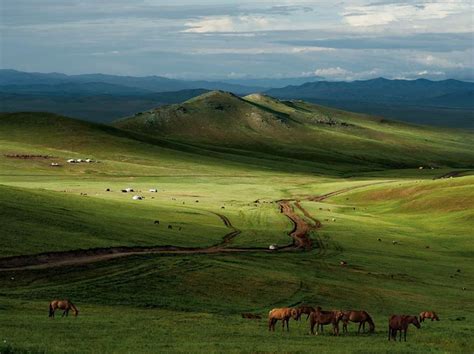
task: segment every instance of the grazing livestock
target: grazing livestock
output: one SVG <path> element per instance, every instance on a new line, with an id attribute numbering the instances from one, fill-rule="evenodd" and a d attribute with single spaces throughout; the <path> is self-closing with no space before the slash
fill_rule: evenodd
<path id="1" fill-rule="evenodd" d="M 106 191 L 109 192 L 111 191 L 110 188 L 107 188 Z"/>
<path id="2" fill-rule="evenodd" d="M 383 240 L 380 238 L 378 238 L 378 241 L 381 242 Z"/>
<path id="3" fill-rule="evenodd" d="M 168 225 L 168 229 L 172 229 L 173 228 L 172 225 Z"/>
<path id="4" fill-rule="evenodd" d="M 315 334 L 314 330 L 314 326 L 317 325 L 316 330 L 316 335 L 320 335 L 318 329 L 319 325 L 323 325 L 332 324 L 333 328 L 333 335 L 338 336 L 339 334 L 339 322 L 342 318 L 343 314 L 341 311 L 324 311 L 318 306 L 315 311 L 310 314 L 310 329 L 312 334 Z"/>
<path id="5" fill-rule="evenodd" d="M 149 192 L 154 193 L 158 192 L 157 191 L 157 189 L 149 189 Z"/>
<path id="6" fill-rule="evenodd" d="M 395 342 L 396 340 L 397 331 L 400 331 L 399 341 L 401 341 L 402 333 L 403 330 L 404 336 L 404 341 L 406 341 L 406 336 L 407 330 L 409 325 L 412 324 L 418 328 L 422 327 L 421 326 L 416 316 L 404 315 L 392 315 L 389 319 L 388 334 L 388 338 L 389 342 L 392 338 Z"/>
<path id="7" fill-rule="evenodd" d="M 60 164 L 56 162 L 53 162 L 49 165 L 52 167 L 60 167 Z"/>
<path id="8" fill-rule="evenodd" d="M 78 162 L 74 159 L 68 159 L 67 162 L 70 163 L 76 163 Z"/>
<path id="9" fill-rule="evenodd" d="M 424 311 L 426 312 L 421 312 L 419 315 L 419 320 L 420 322 L 424 322 L 425 319 L 431 319 L 431 321 L 435 321 L 433 320 L 439 321 L 439 318 L 437 314 L 433 311 Z"/>
<path id="10" fill-rule="evenodd" d="M 279 247 L 275 244 L 271 244 L 269 247 L 269 250 L 277 250 L 278 248 Z"/>
<path id="11" fill-rule="evenodd" d="M 124 191 L 129 192 L 134 192 L 134 189 L 129 187 L 124 189 L 126 190 Z"/>
<path id="12" fill-rule="evenodd" d="M 155 220 L 154 223 L 154 224 L 158 224 L 159 226 L 160 222 L 159 220 Z"/>
<path id="13" fill-rule="evenodd" d="M 307 315 L 306 319 L 307 321 L 311 313 L 315 311 L 315 308 L 311 306 L 303 305 L 300 306 L 296 308 L 297 313 L 297 317 L 296 320 L 300 320 L 302 314 L 306 314 Z"/>
<path id="14" fill-rule="evenodd" d="M 67 316 L 69 312 L 72 308 L 75 316 L 78 316 L 79 312 L 75 305 L 70 301 L 68 300 L 54 300 L 50 302 L 49 307 L 49 317 L 55 318 L 54 317 L 56 309 L 60 309 L 64 311 L 63 312 L 62 317 Z"/>
<path id="15" fill-rule="evenodd" d="M 137 195 L 135 195 L 131 198 L 134 200 L 142 200 L 143 198 L 144 197 Z"/>
<path id="16" fill-rule="evenodd" d="M 372 334 L 375 330 L 375 325 L 370 315 L 365 311 L 355 311 L 351 310 L 349 311 L 343 311 L 342 321 L 343 323 L 343 333 L 347 333 L 347 326 L 349 322 L 359 323 L 358 332 L 359 335 L 362 327 L 364 333 L 365 331 L 365 323 L 369 323 L 369 330 Z"/>
<path id="17" fill-rule="evenodd" d="M 275 326 L 278 320 L 282 321 L 282 330 L 284 330 L 285 326 L 285 322 L 286 324 L 287 331 L 289 331 L 289 322 L 290 318 L 296 319 L 297 315 L 297 313 L 295 309 L 289 308 L 285 307 L 287 308 L 278 308 L 272 309 L 269 313 L 268 317 L 269 331 L 275 331 Z"/>

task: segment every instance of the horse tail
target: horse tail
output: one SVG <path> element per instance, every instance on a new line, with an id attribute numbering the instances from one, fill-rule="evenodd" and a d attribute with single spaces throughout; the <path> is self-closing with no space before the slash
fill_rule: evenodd
<path id="1" fill-rule="evenodd" d="M 54 308 L 53 310 L 52 302 L 50 302 L 49 307 L 49 317 L 53 317 L 54 313 Z"/>
<path id="2" fill-rule="evenodd" d="M 370 315 L 366 312 L 367 320 L 367 321 L 369 324 L 370 328 L 370 332 L 372 332 L 372 334 L 375 330 L 375 324 L 373 320 Z"/>

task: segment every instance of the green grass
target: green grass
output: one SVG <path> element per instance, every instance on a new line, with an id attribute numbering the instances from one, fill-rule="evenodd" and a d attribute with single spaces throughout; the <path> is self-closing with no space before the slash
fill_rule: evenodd
<path id="1" fill-rule="evenodd" d="M 32 114 L 3 115 L 0 127 L 0 257 L 97 247 L 150 245 L 207 246 L 220 242 L 228 230 L 215 213 L 224 214 L 242 233 L 231 242 L 231 247 L 267 247 L 270 243 L 288 244 L 292 224 L 280 213 L 276 200 L 287 198 L 299 199 L 303 207 L 324 225 L 311 236 L 321 246 L 309 252 L 291 252 L 196 255 L 138 255 L 82 265 L 0 272 L 0 352 L 93 353 L 188 352 L 464 352 L 470 352 L 474 346 L 470 333 L 474 330 L 473 276 L 474 176 L 469 172 L 462 178 L 432 180 L 459 165 L 468 170 L 466 147 L 471 141 L 461 142 L 467 135 L 451 132 L 431 131 L 395 124 L 390 126 L 390 137 L 410 140 L 422 155 L 425 150 L 447 164 L 441 169 L 382 169 L 373 158 L 377 151 L 365 150 L 366 164 L 354 167 L 352 156 L 330 166 L 326 160 L 316 162 L 309 158 L 298 164 L 296 159 L 276 154 L 270 149 L 251 156 L 243 149 L 236 151 L 229 147 L 197 148 L 202 143 L 179 144 L 165 139 L 144 137 L 112 128 Z M 327 334 L 317 337 L 309 335 L 309 323 L 290 321 L 291 333 L 268 333 L 265 317 L 270 309 L 304 302 L 328 309 L 365 309 L 375 318 L 376 334 L 356 336 L 352 324 L 349 335 L 335 338 Z M 442 321 L 423 324 L 422 329 L 409 328 L 408 343 L 387 343 L 387 317 L 394 313 L 416 314 L 426 310 L 437 310 Z M 48 166 L 51 160 L 17 160 L 2 155 L 9 153 L 50 154 L 62 163 L 67 157 L 92 157 L 101 163 L 70 165 L 55 169 Z M 47 305 L 52 298 L 70 298 L 81 310 L 78 318 L 47 318 Z M 294 108 L 258 96 L 252 98 L 270 114 L 314 109 L 301 102 Z M 306 198 L 351 187 L 359 187 L 321 202 L 311 202 Z M 371 132 L 381 123 L 354 115 L 348 118 Z M 330 144 L 334 155 L 344 134 L 326 129 L 317 136 L 341 135 Z M 131 194 L 119 192 L 130 185 L 146 197 L 143 201 L 131 201 Z M 262 314 L 263 321 L 243 320 L 240 315 L 243 311 Z M 337 149 L 355 149 L 357 144 L 349 143 Z M 333 119 L 344 119 L 335 111 L 326 112 L 320 114 L 334 114 Z M 168 224 L 182 226 L 181 231 L 167 229 Z M 406 152 L 402 149 L 389 154 L 400 157 Z M 148 193 L 148 188 L 158 188 L 158 193 Z M 431 139 L 428 148 L 422 139 Z M 339 266 L 342 259 L 349 265 Z M 160 227 L 152 222 L 160 219 Z"/>

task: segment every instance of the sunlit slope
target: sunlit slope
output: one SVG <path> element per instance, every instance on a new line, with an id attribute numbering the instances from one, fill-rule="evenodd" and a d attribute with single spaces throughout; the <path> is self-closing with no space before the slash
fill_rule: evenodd
<path id="1" fill-rule="evenodd" d="M 298 101 L 280 101 L 264 95 L 254 94 L 241 98 L 229 93 L 215 91 L 196 97 L 181 104 L 157 108 L 116 122 L 115 126 L 129 130 L 196 144 L 217 150 L 236 154 L 235 149 L 246 151 L 248 155 L 265 153 L 269 155 L 281 156 L 328 166 L 339 165 L 341 169 L 396 168 L 417 167 L 421 165 L 439 167 L 471 167 L 474 163 L 474 135 L 469 133 L 414 126 L 359 114 L 351 113 Z"/>
<path id="2" fill-rule="evenodd" d="M 82 196 L 68 192 L 57 192 L 5 186 L 0 185 L 0 222 L 2 226 L 2 236 L 0 240 L 0 257 L 77 249 L 118 246 L 154 246 L 165 245 L 188 246 L 207 246 L 220 242 L 223 236 L 229 231 L 215 214 L 206 211 L 160 203 L 141 203 L 132 200 L 130 195 L 123 195 L 120 201 L 106 200 L 94 195 Z M 155 224 L 154 220 L 159 220 L 161 224 Z M 150 192 L 146 197 L 151 198 Z M 168 225 L 174 227 L 169 230 Z"/>
<path id="3" fill-rule="evenodd" d="M 184 143 L 171 142 L 165 139 L 146 136 L 104 125 L 86 122 L 48 113 L 0 113 L 0 166 L 3 174 L 29 174 L 38 172 L 54 175 L 93 175 L 97 174 L 131 176 L 146 175 L 196 175 L 247 174 L 256 169 L 260 170 L 264 168 L 276 171 L 280 169 L 289 170 L 296 167 L 300 170 L 310 170 L 314 168 L 309 164 L 299 166 L 290 159 L 279 159 L 279 164 L 259 158 L 231 155 L 211 151 Z M 97 163 L 69 165 L 65 162 L 70 158 L 92 158 Z M 49 155 L 50 159 L 36 158 L 16 158 L 6 155 Z M 51 162 L 61 163 L 61 168 L 51 168 Z"/>
<path id="4" fill-rule="evenodd" d="M 425 351 L 466 352 L 472 347 L 472 337 L 465 334 L 473 331 L 472 290 L 474 286 L 472 256 L 472 186 L 474 176 L 440 180 L 402 180 L 364 187 L 328 199 L 323 202 L 301 201 L 302 205 L 324 225 L 314 236 L 322 247 L 309 252 L 292 252 L 167 256 L 149 255 L 137 256 L 80 266 L 0 273 L 2 308 L 0 327 L 10 343 L 19 348 L 41 348 L 53 352 L 63 352 L 65 343 L 71 345 L 71 352 L 86 352 L 96 348 L 113 349 L 118 352 L 177 351 L 270 351 L 324 351 L 335 347 L 342 352 L 421 352 Z M 318 336 L 310 336 L 308 321 L 290 321 L 290 333 L 269 333 L 265 316 L 270 308 L 295 305 L 300 303 L 319 305 L 326 309 L 352 308 L 368 310 L 376 323 L 376 334 L 356 335 L 357 325 L 349 324 L 349 334 L 335 338 L 328 331 Z M 388 315 L 395 313 L 416 314 L 424 310 L 436 310 L 440 316 L 441 322 L 425 322 L 420 330 L 410 327 L 407 343 L 397 347 L 387 339 L 386 327 Z M 83 312 L 74 320 L 46 321 L 48 299 L 58 296 L 71 297 Z M 338 189 L 336 180 L 329 183 L 317 183 L 316 190 L 286 189 L 287 197 L 327 193 Z M 259 313 L 265 318 L 261 321 L 244 320 L 239 315 L 243 312 Z M 72 328 L 74 334 L 55 341 L 54 333 L 68 333 Z M 129 324 L 126 335 L 118 340 L 109 334 L 123 334 L 123 324 Z M 32 333 L 27 344 L 23 339 L 28 333 Z M 339 187 L 348 188 L 347 182 L 341 182 Z M 344 266 L 339 265 L 342 260 L 348 263 Z"/>

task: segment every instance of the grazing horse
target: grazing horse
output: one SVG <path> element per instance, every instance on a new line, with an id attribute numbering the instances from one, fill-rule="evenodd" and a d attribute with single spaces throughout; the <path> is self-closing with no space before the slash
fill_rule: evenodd
<path id="1" fill-rule="evenodd" d="M 401 341 L 402 331 L 404 332 L 404 341 L 406 341 L 406 335 L 409 324 L 412 324 L 418 328 L 422 327 L 421 326 L 416 316 L 404 315 L 393 315 L 389 318 L 388 337 L 389 342 L 392 338 L 395 342 L 396 340 L 397 331 L 400 331 L 399 341 Z"/>
<path id="2" fill-rule="evenodd" d="M 343 314 L 341 311 L 324 311 L 318 306 L 315 311 L 310 314 L 310 324 L 311 334 L 315 334 L 314 330 L 314 326 L 317 325 L 316 330 L 316 335 L 320 335 L 319 334 L 318 328 L 320 324 L 322 330 L 322 325 L 333 324 L 333 334 L 338 337 L 339 333 L 339 322 L 342 318 Z"/>
<path id="3" fill-rule="evenodd" d="M 302 313 L 307 315 L 306 321 L 309 317 L 312 312 L 316 311 L 314 307 L 309 306 L 305 305 L 302 305 L 296 308 L 297 313 L 297 317 L 296 320 L 300 321 Z"/>
<path id="4" fill-rule="evenodd" d="M 342 321 L 343 323 L 343 332 L 347 334 L 347 326 L 349 322 L 359 323 L 358 333 L 360 333 L 362 327 L 364 333 L 365 331 L 365 323 L 367 322 L 369 325 L 369 330 L 372 334 L 375 330 L 375 325 L 370 315 L 365 311 L 356 311 L 353 310 L 349 311 L 343 311 Z"/>
<path id="5" fill-rule="evenodd" d="M 426 312 L 421 312 L 419 315 L 419 320 L 420 322 L 424 322 L 425 319 L 431 319 L 431 321 L 435 320 L 438 321 L 440 320 L 437 314 L 433 311 L 424 311 Z"/>
<path id="6" fill-rule="evenodd" d="M 286 323 L 287 331 L 289 331 L 289 322 L 290 318 L 296 319 L 297 315 L 297 311 L 295 309 L 291 308 L 276 308 L 269 311 L 268 319 L 269 321 L 269 331 L 275 331 L 275 325 L 279 319 L 280 320 L 282 321 L 282 329 L 283 331 L 285 327 L 285 323 Z"/>
<path id="7" fill-rule="evenodd" d="M 78 316 L 79 312 L 77 308 L 71 301 L 67 300 L 54 300 L 50 302 L 49 307 L 49 317 L 54 317 L 56 309 L 64 310 L 63 311 L 62 317 L 67 316 L 68 316 L 69 311 L 72 309 L 76 317 Z"/>

